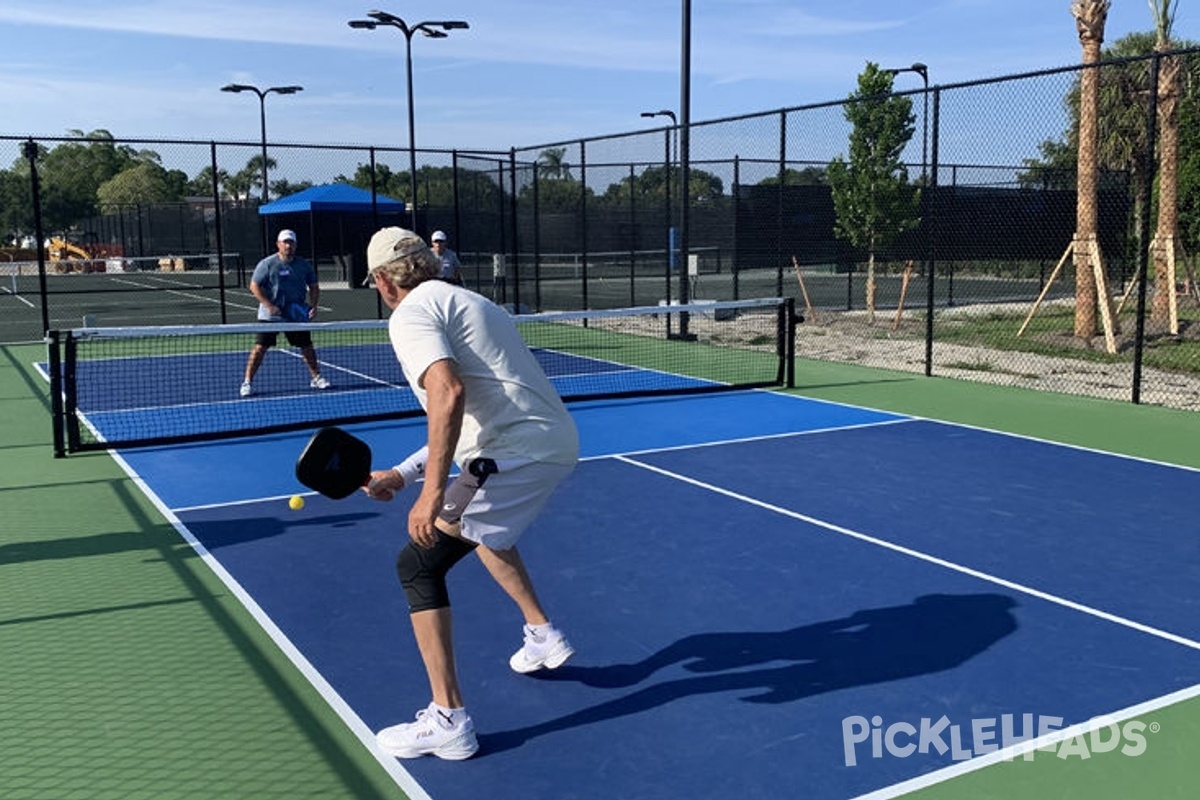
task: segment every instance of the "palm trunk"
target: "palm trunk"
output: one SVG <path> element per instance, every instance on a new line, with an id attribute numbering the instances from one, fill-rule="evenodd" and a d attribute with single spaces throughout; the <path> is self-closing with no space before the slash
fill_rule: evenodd
<path id="1" fill-rule="evenodd" d="M 1173 334 L 1178 333 L 1178 319 L 1175 307 L 1175 259 L 1177 254 L 1179 133 L 1178 120 L 1180 65 L 1175 56 L 1162 59 L 1159 76 L 1158 99 L 1159 148 L 1158 177 L 1159 181 L 1157 222 L 1152 251 L 1154 267 L 1154 294 L 1151 311 L 1151 323 L 1158 330 L 1169 330 Z M 1171 47 L 1168 42 L 1155 48 L 1160 52 Z"/>
<path id="2" fill-rule="evenodd" d="M 1099 72 L 1093 65 L 1099 63 L 1109 0 L 1077 0 L 1070 8 L 1076 19 L 1077 30 L 1083 53 L 1083 68 L 1080 84 L 1080 111 L 1077 189 L 1077 226 L 1073 248 L 1076 280 L 1075 336 L 1088 340 L 1096 334 L 1097 288 L 1093 272 L 1091 243 L 1096 240 L 1098 227 L 1098 136 Z"/>

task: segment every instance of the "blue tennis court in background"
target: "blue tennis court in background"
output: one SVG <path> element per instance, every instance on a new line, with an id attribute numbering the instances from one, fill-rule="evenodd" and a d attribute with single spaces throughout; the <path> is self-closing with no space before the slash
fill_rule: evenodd
<path id="1" fill-rule="evenodd" d="M 524 676 L 509 671 L 507 657 L 520 645 L 521 619 L 474 558 L 450 573 L 457 653 L 468 707 L 476 721 L 481 749 L 469 762 L 380 759 L 410 796 L 449 800 L 502 795 L 526 798 L 888 797 L 997 757 L 997 749 L 1109 714 L 1132 751 L 1156 746 L 1148 724 L 1163 700 L 1196 694 L 1200 678 L 1200 611 L 1192 568 L 1199 556 L 1191 509 L 1177 499 L 1198 496 L 1200 472 L 981 430 L 761 391 L 574 404 L 585 457 L 520 544 L 546 607 L 578 651 L 560 670 Z M 411 495 L 385 505 L 356 495 L 338 503 L 314 496 L 296 513 L 285 499 L 301 490 L 292 469 L 307 432 L 119 453 L 122 461 L 370 749 L 372 730 L 409 719 L 429 698 L 394 567 Z M 387 465 L 424 443 L 423 419 L 351 426 Z"/>

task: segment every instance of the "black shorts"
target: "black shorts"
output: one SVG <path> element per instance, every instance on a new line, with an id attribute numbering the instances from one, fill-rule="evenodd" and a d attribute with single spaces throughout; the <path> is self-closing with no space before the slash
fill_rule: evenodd
<path id="1" fill-rule="evenodd" d="M 288 343 L 295 347 L 304 348 L 313 346 L 311 332 L 307 330 L 285 330 L 283 332 Z M 279 331 L 264 331 L 255 335 L 255 343 L 265 348 L 276 346 Z"/>

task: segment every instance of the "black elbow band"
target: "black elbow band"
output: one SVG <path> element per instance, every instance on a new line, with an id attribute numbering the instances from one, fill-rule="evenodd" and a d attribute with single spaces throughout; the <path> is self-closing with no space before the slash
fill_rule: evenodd
<path id="1" fill-rule="evenodd" d="M 438 531 L 436 543 L 430 549 L 421 548 L 411 542 L 399 553 L 397 560 L 397 572 L 407 598 L 410 613 L 448 607 L 450 605 L 446 583 L 446 576 L 451 567 L 471 552 L 477 544 L 455 537 L 447 535 Z"/>

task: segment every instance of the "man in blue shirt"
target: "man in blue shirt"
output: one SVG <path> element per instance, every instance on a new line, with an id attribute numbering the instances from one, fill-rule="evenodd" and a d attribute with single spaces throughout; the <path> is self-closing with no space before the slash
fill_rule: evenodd
<path id="1" fill-rule="evenodd" d="M 317 274 L 311 262 L 296 254 L 297 239 L 294 231 L 284 229 L 277 236 L 277 253 L 262 259 L 253 270 L 249 288 L 259 305 L 257 320 L 264 323 L 305 322 L 315 319 L 320 292 Z M 321 373 L 309 330 L 285 330 L 284 334 L 289 344 L 300 349 L 304 361 L 311 375 L 310 386 L 315 389 L 328 389 L 331 384 Z M 255 343 L 250 352 L 240 390 L 240 397 L 250 397 L 253 393 L 252 381 L 262 362 L 267 350 L 276 344 L 278 331 L 272 330 L 256 334 Z"/>

